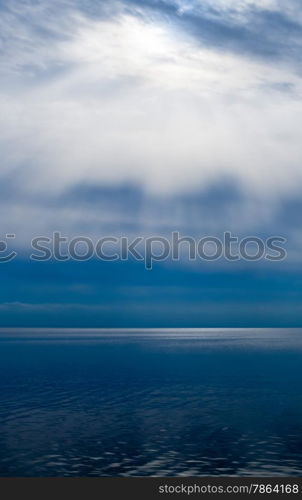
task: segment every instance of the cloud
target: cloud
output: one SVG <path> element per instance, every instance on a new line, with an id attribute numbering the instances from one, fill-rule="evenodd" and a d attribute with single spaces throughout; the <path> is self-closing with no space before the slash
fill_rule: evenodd
<path id="1" fill-rule="evenodd" d="M 301 273 L 296 271 L 287 273 L 272 268 L 261 274 L 258 267 L 250 270 L 218 270 L 213 268 L 203 272 L 180 266 L 169 266 L 158 263 L 151 274 L 142 267 L 130 262 L 118 263 L 114 265 L 93 261 L 82 263 L 71 262 L 66 264 L 51 262 L 42 264 L 19 260 L 14 262 L 9 266 L 2 267 L 2 275 L 5 286 L 0 291 L 0 318 L 2 327 L 81 327 L 85 328 L 166 327 L 276 327 L 301 326 Z M 83 288 L 86 284 L 86 291 L 83 295 Z"/>
<path id="2" fill-rule="evenodd" d="M 3 50 L 0 99 L 1 192 L 4 200 L 8 185 L 16 194 L 6 201 L 7 225 L 24 226 L 25 234 L 30 228 L 49 229 L 59 221 L 74 229 L 79 224 L 95 225 L 105 217 L 109 225 L 116 218 L 122 225 L 129 216 L 124 208 L 111 211 L 118 203 L 117 199 L 105 206 L 100 217 L 96 204 L 75 207 L 69 194 L 77 192 L 79 186 L 97 186 L 101 197 L 107 192 L 116 192 L 122 184 L 135 186 L 143 199 L 141 215 L 147 225 L 151 197 L 160 208 L 163 197 L 192 199 L 228 178 L 241 194 L 238 200 L 228 204 L 229 210 L 234 206 L 241 206 L 236 220 L 241 218 L 241 223 L 273 220 L 273 213 L 282 201 L 299 195 L 301 182 L 301 83 L 300 70 L 301 36 L 301 10 L 298 3 L 242 1 L 230 2 L 171 1 L 117 2 L 49 2 L 12 0 L 1 6 L 1 46 Z M 219 226 L 217 214 L 212 220 Z M 185 225 L 190 217 L 184 213 Z M 130 213 L 130 223 L 136 216 Z"/>

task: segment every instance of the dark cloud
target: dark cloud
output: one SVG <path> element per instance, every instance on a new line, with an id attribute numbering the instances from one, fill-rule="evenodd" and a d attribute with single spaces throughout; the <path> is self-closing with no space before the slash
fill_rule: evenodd
<path id="1" fill-rule="evenodd" d="M 218 271 L 213 269 L 186 269 L 178 265 L 170 266 L 159 264 L 150 272 L 145 270 L 142 263 L 129 262 L 119 263 L 107 263 L 96 261 L 82 263 L 68 262 L 63 264 L 59 262 L 39 263 L 17 260 L 8 265 L 2 266 L 2 279 L 5 284 L 0 291 L 0 319 L 2 327 L 44 327 L 220 327 L 264 327 L 301 326 L 302 322 L 301 272 L 286 272 L 272 268 L 264 273 L 259 271 L 258 266 L 249 270 Z"/>
<path id="2" fill-rule="evenodd" d="M 122 183 L 114 185 L 92 184 L 83 182 L 72 187 L 59 192 L 32 191 L 28 186 L 24 189 L 25 181 L 20 170 L 20 175 L 15 171 L 10 174 L 2 177 L 0 184 L 0 210 L 8 215 L 8 223 L 14 207 L 18 207 L 22 213 L 22 207 L 31 208 L 31 214 L 44 215 L 53 213 L 53 219 L 48 219 L 47 233 L 62 230 L 80 233 L 86 231 L 88 236 L 95 236 L 95 230 L 99 231 L 100 237 L 105 229 L 114 234 L 148 233 L 151 231 L 168 236 L 173 231 L 179 231 L 193 235 L 201 235 L 205 232 L 220 235 L 227 231 L 235 231 L 238 235 L 255 233 L 266 236 L 279 235 L 284 236 L 291 240 L 296 234 L 302 222 L 300 194 L 285 196 L 272 205 L 268 216 L 266 211 L 267 205 L 265 200 L 261 201 L 255 196 L 248 196 L 236 179 L 229 176 L 223 177 L 202 189 L 197 186 L 195 190 L 162 196 L 146 193 L 142 187 L 129 183 Z M 73 219 L 61 220 L 59 215 L 62 211 L 76 214 Z M 34 229 L 34 220 L 26 220 L 24 215 L 24 224 L 31 234 Z M 3 221 L 7 232 L 11 232 L 15 229 Z M 82 218 L 76 219 L 80 211 Z M 261 211 L 263 205 L 263 218 Z"/>

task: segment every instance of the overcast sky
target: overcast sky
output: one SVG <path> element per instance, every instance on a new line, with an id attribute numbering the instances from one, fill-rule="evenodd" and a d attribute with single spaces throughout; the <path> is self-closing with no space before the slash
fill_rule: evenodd
<path id="1" fill-rule="evenodd" d="M 1 178 L 12 181 L 28 193 L 61 193 L 82 184 L 119 185 L 124 182 L 137 184 L 150 193 L 163 195 L 203 189 L 229 176 L 249 196 L 265 198 L 268 202 L 300 193 L 302 170 L 300 165 L 302 133 L 301 125 L 302 11 L 300 1 L 256 0 L 183 0 L 161 0 L 110 2 L 80 0 L 72 1 L 7 0 L 1 3 L 1 91 L 0 98 Z"/>
<path id="2" fill-rule="evenodd" d="M 164 234 L 176 229 L 184 233 L 205 234 L 231 230 L 240 234 L 282 235 L 288 238 L 291 261 L 300 262 L 302 191 L 301 145 L 302 141 L 302 9 L 300 0 L 129 0 L 125 1 L 75 0 L 0 0 L 0 201 L 2 232 L 15 233 L 23 246 L 30 236 L 60 230 L 72 234 L 98 235 L 157 231 Z"/>

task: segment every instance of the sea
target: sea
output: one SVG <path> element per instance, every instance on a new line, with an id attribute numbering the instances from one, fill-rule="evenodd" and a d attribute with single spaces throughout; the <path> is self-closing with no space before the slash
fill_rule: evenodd
<path id="1" fill-rule="evenodd" d="M 302 476 L 302 329 L 291 329 L 97 330 L 1 329 L 0 334 L 0 477 L 48 477 L 237 476 Z"/>

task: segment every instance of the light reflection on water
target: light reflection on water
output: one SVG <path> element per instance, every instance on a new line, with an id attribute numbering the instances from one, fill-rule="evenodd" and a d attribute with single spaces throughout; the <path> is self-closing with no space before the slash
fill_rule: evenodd
<path id="1" fill-rule="evenodd" d="M 171 476 L 236 475 L 251 476 L 302 475 L 302 330 L 214 330 L 110 332 L 98 331 L 20 330 L 8 331 L 2 330 L 0 337 L 0 476 Z"/>

